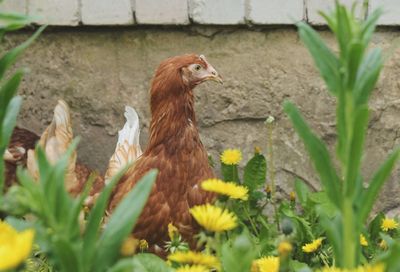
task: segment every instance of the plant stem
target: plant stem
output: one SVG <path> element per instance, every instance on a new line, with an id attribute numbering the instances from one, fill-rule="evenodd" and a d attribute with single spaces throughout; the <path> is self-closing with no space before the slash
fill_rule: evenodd
<path id="1" fill-rule="evenodd" d="M 344 241 L 343 250 L 344 268 L 351 269 L 355 267 L 356 250 L 357 250 L 356 242 L 358 238 L 355 230 L 354 214 L 352 204 L 352 200 L 345 196 L 343 206 L 343 243 Z"/>
<path id="2" fill-rule="evenodd" d="M 259 235 L 258 231 L 250 215 L 248 209 L 247 211 L 247 207 L 245 204 L 244 209 L 245 213 L 249 220 L 253 230 L 257 237 Z"/>
<path id="3" fill-rule="evenodd" d="M 275 173 L 274 161 L 273 144 L 273 128 L 274 124 L 271 122 L 272 123 L 267 123 L 267 146 L 269 161 L 269 172 L 271 187 L 271 202 L 273 206 L 274 210 L 276 224 L 277 226 L 277 230 L 281 230 L 280 229 L 279 217 L 276 205 L 276 194 Z"/>

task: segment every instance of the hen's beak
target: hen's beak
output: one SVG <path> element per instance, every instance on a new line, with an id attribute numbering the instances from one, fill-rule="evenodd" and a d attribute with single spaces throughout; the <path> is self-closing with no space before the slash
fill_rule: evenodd
<path id="1" fill-rule="evenodd" d="M 208 75 L 207 80 L 209 80 L 217 82 L 221 84 L 223 84 L 223 82 L 222 78 L 214 68 L 210 68 L 211 71 L 209 71 L 209 77 Z"/>
<path id="2" fill-rule="evenodd" d="M 223 84 L 223 80 L 221 76 L 217 74 L 216 76 L 212 76 L 211 80 L 215 81 L 221 84 Z"/>

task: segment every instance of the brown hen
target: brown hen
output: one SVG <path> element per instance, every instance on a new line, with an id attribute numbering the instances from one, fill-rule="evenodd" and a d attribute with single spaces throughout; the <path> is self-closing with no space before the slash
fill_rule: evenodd
<path id="1" fill-rule="evenodd" d="M 170 58 L 162 62 L 158 68 L 153 79 L 150 94 L 151 117 L 150 138 L 143 154 L 127 172 L 116 187 L 112 196 L 109 207 L 111 212 L 147 171 L 154 168 L 159 170 L 158 176 L 147 203 L 135 227 L 133 234 L 136 238 L 145 239 L 152 245 L 158 245 L 167 240 L 167 225 L 172 222 L 189 242 L 196 231 L 196 225 L 189 212 L 190 207 L 212 201 L 213 195 L 200 189 L 200 182 L 208 178 L 214 177 L 214 173 L 209 165 L 207 153 L 200 139 L 194 109 L 194 87 L 208 80 L 213 80 L 222 83 L 222 79 L 215 70 L 202 55 L 191 54 Z"/>

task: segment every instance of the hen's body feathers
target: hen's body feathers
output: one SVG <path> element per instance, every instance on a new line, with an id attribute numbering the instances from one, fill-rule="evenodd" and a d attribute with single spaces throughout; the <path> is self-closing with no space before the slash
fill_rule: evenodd
<path id="1" fill-rule="evenodd" d="M 194 109 L 194 98 L 192 90 L 194 86 L 204 81 L 192 82 L 183 75 L 185 69 L 194 65 L 201 65 L 207 67 L 208 64 L 203 56 L 189 55 L 169 59 L 161 63 L 154 77 L 150 93 L 152 118 L 150 129 L 150 138 L 146 149 L 143 154 L 127 172 L 122 178 L 115 189 L 108 209 L 112 211 L 126 194 L 130 191 L 144 174 L 151 169 L 155 168 L 159 170 L 157 178 L 147 203 L 135 227 L 133 235 L 138 238 L 145 239 L 151 244 L 160 244 L 167 239 L 167 227 L 170 222 L 176 225 L 185 238 L 190 242 L 197 227 L 189 212 L 190 207 L 212 201 L 213 195 L 200 189 L 200 183 L 207 178 L 215 177 L 209 164 L 207 153 L 200 139 Z M 217 73 L 209 64 L 210 73 L 216 77 Z"/>

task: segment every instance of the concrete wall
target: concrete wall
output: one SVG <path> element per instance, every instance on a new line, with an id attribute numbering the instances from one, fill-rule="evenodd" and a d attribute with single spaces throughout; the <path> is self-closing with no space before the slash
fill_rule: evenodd
<path id="1" fill-rule="evenodd" d="M 241 148 L 247 161 L 256 145 L 266 150 L 266 129 L 263 122 L 270 114 L 276 118 L 276 128 L 274 134 L 277 176 L 282 194 L 290 192 L 295 176 L 301 177 L 314 187 L 319 185 L 302 144 L 282 110 L 282 104 L 286 98 L 297 104 L 311 125 L 333 150 L 335 140 L 334 99 L 328 95 L 308 53 L 300 41 L 295 30 L 290 28 L 270 29 L 252 29 L 205 27 L 187 27 L 182 29 L 174 28 L 162 29 L 156 28 L 62 29 L 48 30 L 30 47 L 19 64 L 31 70 L 25 78 L 19 93 L 25 98 L 18 124 L 40 133 L 52 119 L 52 109 L 60 97 L 70 104 L 73 114 L 74 133 L 81 136 L 79 159 L 94 168 L 104 170 L 115 144 L 117 132 L 124 123 L 123 113 L 124 105 L 131 105 L 138 111 L 142 126 L 141 142 L 144 147 L 147 141 L 149 124 L 148 89 L 154 71 L 161 61 L 170 56 L 193 52 L 204 54 L 225 79 L 224 86 L 208 83 L 196 88 L 196 110 L 203 143 L 218 162 L 218 153 L 227 148 Z M 375 34 L 373 42 L 374 46 L 383 47 L 390 55 L 371 103 L 372 113 L 366 145 L 367 151 L 364 161 L 364 175 L 368 178 L 393 148 L 400 143 L 400 50 L 395 48 L 400 35 L 396 30 L 386 30 Z M 378 208 L 392 209 L 399 205 L 400 182 L 400 171 L 398 166 L 385 189 L 385 196 L 378 204 Z M 8 48 L 26 38 L 28 34 L 20 33 L 8 37 L 5 43 Z M 323 37 L 333 45 L 333 39 L 329 33 L 322 31 Z"/>

